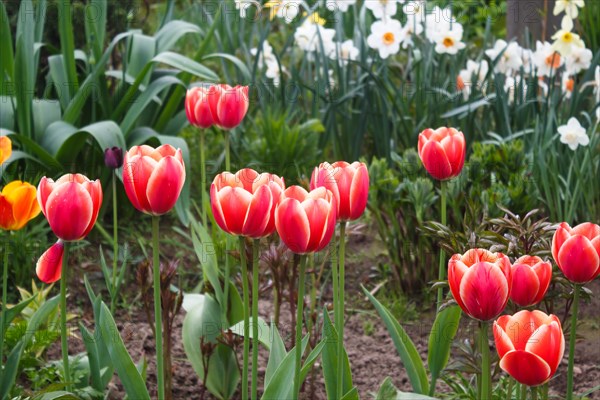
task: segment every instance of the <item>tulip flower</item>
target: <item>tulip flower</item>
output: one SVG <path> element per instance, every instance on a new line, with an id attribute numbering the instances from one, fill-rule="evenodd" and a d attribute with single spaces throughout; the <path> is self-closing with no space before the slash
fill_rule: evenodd
<path id="1" fill-rule="evenodd" d="M 0 163 L 4 163 L 11 155 L 12 153 L 12 143 L 10 139 L 6 136 L 0 136 Z"/>
<path id="2" fill-rule="evenodd" d="M 165 144 L 155 149 L 146 145 L 132 147 L 124 156 L 123 181 L 126 194 L 135 208 L 142 212 L 156 216 L 164 214 L 173 208 L 178 199 L 184 184 L 186 174 L 181 149 L 176 149 L 170 145 Z"/>
<path id="3" fill-rule="evenodd" d="M 114 147 L 105 149 L 104 157 L 105 165 L 109 168 L 114 170 L 120 168 L 123 164 L 123 150 L 119 147 Z"/>
<path id="4" fill-rule="evenodd" d="M 568 280 L 577 284 L 583 284 L 591 281 L 597 277 L 600 273 L 600 226 L 592 223 L 584 223 L 572 228 L 564 221 L 555 232 L 552 243 L 552 254 L 558 266 Z"/>
<path id="5" fill-rule="evenodd" d="M 41 210 L 37 202 L 36 187 L 26 182 L 18 181 L 13 181 L 4 187 L 0 195 L 0 228 L 7 230 L 18 230 L 24 227 L 26 223 L 37 216 Z"/>
<path id="6" fill-rule="evenodd" d="M 76 241 L 85 238 L 89 233 L 95 224 L 103 198 L 102 187 L 99 180 L 92 181 L 80 174 L 65 174 L 55 182 L 51 178 L 43 177 L 38 186 L 37 197 L 41 210 L 46 217 L 51 228 L 57 237 L 65 241 Z"/>
<path id="7" fill-rule="evenodd" d="M 331 192 L 322 186 L 309 192 L 299 186 L 290 186 L 282 194 L 275 212 L 275 225 L 281 239 L 292 252 L 299 254 L 303 254 L 320 251 L 329 243 L 333 235 L 335 227 L 337 210 L 337 201 Z"/>
<path id="8" fill-rule="evenodd" d="M 339 161 L 332 164 L 326 163 L 322 163 L 319 167 L 315 167 L 311 178 L 310 187 L 313 190 L 318 187 L 324 187 L 332 192 L 337 201 L 338 220 L 343 221 L 356 220 L 362 215 L 366 207 L 368 198 L 369 182 L 368 170 L 365 164 L 361 162 L 355 162 L 351 164 L 343 161 Z"/>
<path id="9" fill-rule="evenodd" d="M 207 87 L 193 87 L 187 91 L 185 103 L 186 115 L 190 124 L 203 128 L 208 128 L 214 125 L 222 129 L 228 130 L 234 128 L 239 125 L 247 113 L 249 105 L 249 90 L 248 86 L 239 86 L 232 87 L 225 84 L 220 84 Z"/>
<path id="10" fill-rule="evenodd" d="M 428 173 L 434 178 L 440 180 L 445 180 L 450 179 L 459 175 L 464 165 L 466 149 L 465 139 L 463 133 L 454 128 L 441 127 L 435 130 L 431 129 L 426 129 L 419 134 L 418 145 L 418 153 L 421 160 Z"/>
<path id="11" fill-rule="evenodd" d="M 510 297 L 513 302 L 518 305 L 524 307 L 530 306 L 539 303 L 544 297 L 550 284 L 552 277 L 552 268 L 551 264 L 536 256 L 530 256 L 526 255 L 516 260 L 512 266 L 512 285 Z"/>
<path id="12" fill-rule="evenodd" d="M 546 383 L 555 373 L 563 356 L 565 348 L 565 342 L 559 318 L 554 315 L 548 315 L 538 310 L 532 311 L 523 310 L 511 316 L 504 315 L 494 322 L 494 334 L 495 342 L 500 361 L 500 367 L 520 383 L 530 386 L 536 386 Z"/>
<path id="13" fill-rule="evenodd" d="M 219 227 L 230 234 L 258 238 L 270 235 L 275 229 L 274 215 L 277 202 L 285 187 L 282 179 L 275 175 L 265 173 L 261 174 L 249 168 L 238 171 L 235 175 L 229 172 L 221 173 L 215 177 L 210 189 L 211 205 L 215 220 Z"/>
<path id="14" fill-rule="evenodd" d="M 483 321 L 488 321 L 498 316 L 504 309 L 508 301 L 511 290 L 511 265 L 509 259 L 501 253 L 493 253 L 483 249 L 470 249 L 464 255 L 458 254 L 453 255 L 448 264 L 448 278 L 450 289 L 454 298 L 463 311 L 471 317 Z"/>
<path id="15" fill-rule="evenodd" d="M 190 124 L 202 128 L 209 128 L 214 125 L 218 117 L 217 112 L 217 106 L 220 96 L 219 86 L 212 85 L 208 87 L 196 86 L 191 88 L 186 92 L 185 107 L 186 115 Z"/>
<path id="16" fill-rule="evenodd" d="M 61 277 L 64 249 L 64 242 L 60 239 L 41 255 L 36 265 L 36 274 L 41 281 L 48 284 L 58 281 Z"/>

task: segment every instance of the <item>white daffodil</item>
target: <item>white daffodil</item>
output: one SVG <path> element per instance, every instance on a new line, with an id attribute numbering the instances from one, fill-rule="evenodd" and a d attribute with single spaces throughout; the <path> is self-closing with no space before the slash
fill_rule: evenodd
<path id="1" fill-rule="evenodd" d="M 355 4 L 357 0 L 327 0 L 326 3 L 327 8 L 331 11 L 337 11 L 344 12 L 348 11 L 349 7 Z"/>
<path id="2" fill-rule="evenodd" d="M 442 9 L 436 6 L 435 6 L 430 13 L 427 13 L 425 20 L 425 35 L 428 40 L 433 43 L 436 43 L 439 35 L 451 30 L 460 30 L 462 35 L 462 25 L 453 17 L 450 7 Z"/>
<path id="3" fill-rule="evenodd" d="M 570 99 L 572 95 L 574 88 L 575 83 L 574 79 L 567 74 L 563 72 L 561 79 L 561 85 L 563 93 L 566 99 Z"/>
<path id="4" fill-rule="evenodd" d="M 257 48 L 251 48 L 250 53 L 254 56 L 259 54 L 258 63 L 258 67 L 261 68 L 267 63 L 274 61 L 276 61 L 276 59 L 271 46 L 266 39 L 262 44 L 261 52 L 259 53 Z"/>
<path id="5" fill-rule="evenodd" d="M 561 29 L 552 36 L 553 41 L 554 39 L 553 48 L 564 56 L 569 56 L 576 47 L 582 48 L 586 47 L 583 41 L 577 33 L 571 32 L 573 28 L 573 24 L 572 20 L 568 19 L 563 19 Z"/>
<path id="6" fill-rule="evenodd" d="M 414 42 L 413 37 L 420 35 L 423 31 L 423 27 L 421 23 L 415 18 L 408 16 L 406 25 L 403 28 L 403 35 L 402 47 L 405 49 L 410 46 L 414 46 Z"/>
<path id="7" fill-rule="evenodd" d="M 509 104 L 513 104 L 517 95 L 519 99 L 525 99 L 527 94 L 528 86 L 525 80 L 522 80 L 520 74 L 515 77 L 509 76 L 506 77 L 504 85 L 504 90 L 509 96 L 508 100 Z"/>
<path id="8" fill-rule="evenodd" d="M 321 50 L 321 43 L 323 47 L 324 54 L 329 54 L 334 46 L 333 39 L 336 33 L 334 29 L 328 29 L 323 27 L 320 23 L 318 18 L 309 17 L 299 26 L 294 34 L 296 44 L 303 50 L 310 53 Z"/>
<path id="9" fill-rule="evenodd" d="M 465 101 L 469 98 L 473 86 L 476 85 L 481 89 L 482 87 L 489 69 L 487 61 L 483 60 L 479 63 L 472 60 L 467 61 L 466 69 L 461 70 L 457 78 L 457 89 L 463 93 L 463 97 Z"/>
<path id="10" fill-rule="evenodd" d="M 563 65 L 563 59 L 559 53 L 555 51 L 552 45 L 548 42 L 544 42 L 536 41 L 536 50 L 533 54 L 533 63 L 536 68 L 538 77 L 556 75 L 557 69 Z"/>
<path id="11" fill-rule="evenodd" d="M 397 10 L 397 0 L 366 0 L 364 4 L 366 8 L 371 10 L 375 18 L 380 19 L 384 19 L 392 17 L 396 14 Z"/>
<path id="12" fill-rule="evenodd" d="M 267 78 L 272 80 L 275 87 L 279 87 L 281 80 L 281 74 L 286 72 L 284 65 L 280 68 L 279 64 L 276 59 L 266 61 L 266 65 L 267 67 L 265 75 Z"/>
<path id="13" fill-rule="evenodd" d="M 400 48 L 400 44 L 403 40 L 403 30 L 399 21 L 392 19 L 385 21 L 382 20 L 374 22 L 371 26 L 371 34 L 368 36 L 367 41 L 369 47 L 378 50 L 379 54 L 382 59 L 385 59 L 391 55 L 398 53 Z"/>
<path id="14" fill-rule="evenodd" d="M 464 49 L 467 45 L 461 41 L 462 37 L 462 26 L 461 29 L 456 29 L 450 30 L 436 34 L 435 47 L 435 51 L 439 54 L 447 53 L 452 55 L 457 54 L 458 51 Z"/>
<path id="15" fill-rule="evenodd" d="M 525 71 L 530 72 L 532 72 L 531 71 L 533 67 L 533 51 L 530 49 L 521 48 L 521 54 L 522 66 Z"/>
<path id="16" fill-rule="evenodd" d="M 353 40 L 349 39 L 341 43 L 335 43 L 329 55 L 331 59 L 335 60 L 339 59 L 342 65 L 346 65 L 348 61 L 353 61 L 357 59 L 360 53 L 358 48 L 354 44 Z"/>
<path id="17" fill-rule="evenodd" d="M 265 8 L 271 8 L 270 17 L 272 20 L 275 16 L 279 18 L 284 19 L 286 23 L 290 23 L 299 15 L 301 7 L 301 1 L 297 0 L 271 0 L 264 4 Z"/>
<path id="18" fill-rule="evenodd" d="M 584 0 L 556 0 L 553 12 L 554 15 L 558 15 L 564 11 L 567 17 L 571 19 L 577 18 L 578 14 L 578 8 L 583 8 L 585 4 L 584 5 Z"/>
<path id="19" fill-rule="evenodd" d="M 246 18 L 247 13 L 248 9 L 252 6 L 255 6 L 257 10 L 260 10 L 261 6 L 260 2 L 256 0 L 235 0 L 235 5 L 237 10 L 238 9 L 240 13 L 240 17 L 242 18 Z"/>
<path id="20" fill-rule="evenodd" d="M 593 57 L 592 51 L 586 48 L 574 47 L 570 55 L 565 58 L 565 63 L 567 72 L 571 75 L 577 74 L 583 70 L 587 70 L 591 66 L 591 62 Z"/>
<path id="21" fill-rule="evenodd" d="M 495 72 L 499 73 L 508 74 L 514 71 L 518 71 L 523 64 L 521 47 L 515 42 L 508 43 L 502 39 L 498 39 L 495 43 L 494 47 L 485 51 L 485 54 L 489 57 L 492 62 L 496 62 L 494 69 Z"/>
<path id="22" fill-rule="evenodd" d="M 558 127 L 558 132 L 560 135 L 560 142 L 568 145 L 571 150 L 576 150 L 579 145 L 583 146 L 587 146 L 589 143 L 589 138 L 586 132 L 586 129 L 582 127 L 580 123 L 576 118 L 573 117 L 568 120 L 567 124 L 562 126 Z"/>

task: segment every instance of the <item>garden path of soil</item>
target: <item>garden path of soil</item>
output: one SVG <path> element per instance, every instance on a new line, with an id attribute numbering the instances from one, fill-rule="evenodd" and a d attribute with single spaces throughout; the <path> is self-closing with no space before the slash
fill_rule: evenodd
<path id="1" fill-rule="evenodd" d="M 369 399 L 378 389 L 385 377 L 389 376 L 398 388 L 405 391 L 411 390 L 409 381 L 396 350 L 383 324 L 359 290 L 359 284 L 367 281 L 370 265 L 352 265 L 352 259 L 347 269 L 347 298 L 353 310 L 366 310 L 348 315 L 345 333 L 345 344 L 350 360 L 354 382 L 362 399 Z M 584 321 L 578 332 L 583 337 L 577 344 L 575 385 L 576 394 L 600 385 L 600 295 L 600 280 L 586 286 L 595 293 L 591 301 L 580 306 L 580 320 Z M 148 362 L 148 376 L 147 383 L 154 399 L 155 389 L 154 338 L 143 311 L 138 306 L 126 312 L 118 312 L 116 319 L 119 330 L 133 359 L 137 362 L 143 353 Z M 176 400 L 213 399 L 208 393 L 203 397 L 201 385 L 184 352 L 181 340 L 181 328 L 185 312 L 183 309 L 176 318 L 173 351 L 173 393 Z M 428 335 L 433 321 L 431 310 L 421 315 L 419 321 L 403 324 L 409 335 L 414 341 L 421 356 L 426 360 Z M 303 399 L 327 399 L 320 366 L 317 362 L 314 371 L 314 378 L 308 377 L 304 387 Z M 568 342 L 564 359 L 551 383 L 551 392 L 561 399 L 566 390 L 566 377 L 568 350 Z M 69 284 L 73 297 L 87 300 L 80 273 Z M 284 327 L 290 327 L 290 313 L 286 303 L 282 307 L 280 323 L 284 340 L 290 337 L 291 330 Z M 84 311 L 74 309 L 70 311 L 83 315 L 82 319 L 87 326 L 93 327 L 93 318 L 88 300 L 80 303 Z M 263 296 L 260 302 L 259 313 L 265 320 L 270 320 L 272 305 L 269 296 Z M 122 399 L 125 393 L 117 378 L 111 384 L 109 399 Z M 76 354 L 85 350 L 82 341 L 75 337 L 70 340 L 70 354 Z M 261 347 L 259 375 L 259 389 L 263 378 L 268 354 Z M 468 319 L 464 318 L 457 337 L 465 339 L 471 337 Z M 60 359 L 60 347 L 58 343 L 48 352 L 49 359 Z M 87 273 L 97 280 L 97 284 L 101 285 L 101 275 L 85 268 Z M 600 392 L 595 392 L 589 399 L 600 399 Z M 136 283 L 131 283 L 131 292 L 137 292 Z M 444 391 L 444 383 L 438 383 L 438 390 Z"/>

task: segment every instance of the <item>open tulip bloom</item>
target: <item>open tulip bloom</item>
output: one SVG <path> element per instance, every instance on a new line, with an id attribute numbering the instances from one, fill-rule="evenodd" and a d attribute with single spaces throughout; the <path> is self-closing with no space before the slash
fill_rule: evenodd
<path id="1" fill-rule="evenodd" d="M 572 306 L 571 326 L 570 335 L 567 382 L 567 400 L 571 400 L 573 396 L 573 383 L 574 357 L 576 341 L 577 318 L 580 292 L 580 286 L 595 279 L 600 273 L 600 226 L 589 222 L 580 224 L 572 228 L 564 221 L 559 226 L 554 235 L 552 242 L 552 254 L 558 266 L 567 279 L 573 283 L 574 295 Z"/>
<path id="2" fill-rule="evenodd" d="M 511 316 L 503 315 L 495 322 L 493 331 L 497 350 L 500 360 L 500 367 L 517 381 L 528 386 L 537 386 L 546 383 L 555 373 L 563 357 L 565 346 L 565 342 L 559 318 L 554 315 L 548 315 L 538 310 L 531 311 L 523 310 Z"/>

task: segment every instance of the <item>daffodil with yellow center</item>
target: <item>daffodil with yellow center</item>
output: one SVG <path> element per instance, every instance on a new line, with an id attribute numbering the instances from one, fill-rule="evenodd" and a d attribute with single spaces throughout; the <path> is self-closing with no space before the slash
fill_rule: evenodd
<path id="1" fill-rule="evenodd" d="M 571 54 L 574 48 L 578 47 L 582 48 L 586 46 L 583 41 L 577 33 L 572 32 L 573 27 L 573 23 L 571 19 L 567 18 L 563 19 L 561 29 L 552 36 L 554 42 L 552 46 L 554 50 L 559 52 L 563 56 L 567 56 Z"/>

